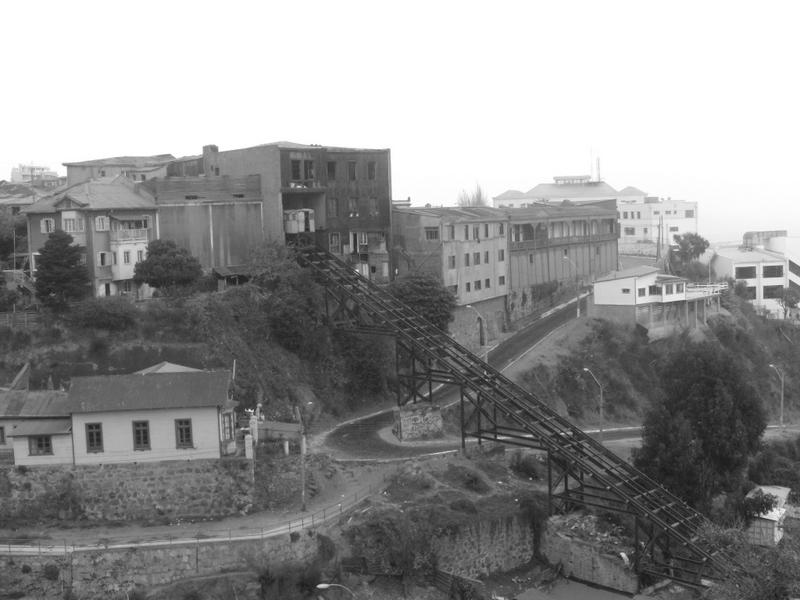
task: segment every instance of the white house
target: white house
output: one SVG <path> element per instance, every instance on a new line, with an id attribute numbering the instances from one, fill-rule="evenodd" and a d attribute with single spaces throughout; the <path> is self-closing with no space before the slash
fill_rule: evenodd
<path id="1" fill-rule="evenodd" d="M 787 511 L 786 506 L 790 488 L 779 486 L 757 486 L 746 495 L 751 499 L 759 490 L 765 495 L 773 495 L 777 501 L 776 506 L 771 510 L 756 516 L 749 525 L 747 531 L 747 539 L 753 544 L 764 546 L 775 546 L 782 539 L 784 532 L 784 523 Z"/>
<path id="2" fill-rule="evenodd" d="M 217 458 L 235 452 L 234 425 L 234 403 L 230 398 L 230 371 L 202 371 L 163 363 L 133 374 L 73 378 L 68 395 L 69 418 L 47 421 L 36 427 L 27 425 L 13 433 L 15 464 L 24 465 L 70 463 L 75 464 L 104 464 Z"/>
<path id="3" fill-rule="evenodd" d="M 760 308 L 776 316 L 782 316 L 782 309 L 778 300 L 781 296 L 784 288 L 787 284 L 787 260 L 785 255 L 758 247 L 738 246 L 736 247 L 720 247 L 716 248 L 711 264 L 716 275 L 721 278 L 731 278 L 746 285 L 748 297 L 755 307 Z"/>
<path id="4" fill-rule="evenodd" d="M 705 324 L 708 313 L 719 311 L 719 292 L 725 285 L 700 286 L 688 283 L 685 279 L 661 273 L 656 267 L 638 266 L 626 270 L 616 271 L 598 279 L 593 285 L 594 293 L 588 309 L 590 316 L 612 320 L 625 324 L 634 324 L 644 327 L 651 339 L 663 337 L 680 328 L 695 328 Z"/>

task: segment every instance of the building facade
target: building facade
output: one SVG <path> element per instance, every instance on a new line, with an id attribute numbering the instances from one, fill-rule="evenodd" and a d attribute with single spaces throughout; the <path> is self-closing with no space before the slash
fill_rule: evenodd
<path id="1" fill-rule="evenodd" d="M 95 179 L 108 178 L 115 178 L 122 175 L 133 181 L 143 181 L 158 177 L 165 177 L 167 173 L 167 165 L 176 159 L 170 154 L 151 156 L 133 156 L 98 159 L 79 162 L 62 163 L 67 169 L 67 179 L 66 184 L 69 186 Z"/>
<path id="2" fill-rule="evenodd" d="M 785 287 L 789 285 L 786 255 L 759 247 L 745 246 L 732 247 L 715 247 L 711 260 L 711 267 L 718 278 L 733 279 L 738 283 L 743 282 L 746 287 L 747 297 L 755 307 L 773 316 L 782 317 L 784 313 L 779 300 Z"/>

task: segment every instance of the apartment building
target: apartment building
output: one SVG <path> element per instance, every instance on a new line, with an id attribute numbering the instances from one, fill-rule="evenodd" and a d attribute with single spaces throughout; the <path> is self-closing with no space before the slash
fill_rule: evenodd
<path id="1" fill-rule="evenodd" d="M 731 278 L 746 285 L 748 297 L 754 306 L 774 316 L 782 317 L 783 313 L 779 300 L 785 287 L 789 284 L 787 276 L 787 259 L 784 254 L 759 247 L 743 245 L 734 247 L 716 247 L 710 263 L 717 278 Z"/>
<path id="2" fill-rule="evenodd" d="M 204 146 L 202 155 L 177 159 L 169 165 L 168 174 L 172 176 L 187 176 L 200 175 L 210 178 L 226 176 L 241 178 L 251 175 L 260 175 L 262 204 L 262 239 L 285 241 L 284 216 L 287 211 L 313 210 L 314 226 L 306 228 L 316 244 L 350 264 L 363 275 L 377 282 L 388 282 L 390 275 L 389 245 L 391 208 L 391 163 L 389 149 L 366 149 L 297 144 L 290 142 L 277 142 L 248 148 L 222 151 L 215 145 Z"/>
<path id="3" fill-rule="evenodd" d="M 473 346 L 486 345 L 502 331 L 506 320 L 506 298 L 508 287 L 508 217 L 503 211 L 486 207 L 442 207 L 438 208 L 394 208 L 392 215 L 393 262 L 398 276 L 418 272 L 427 272 L 438 277 L 455 294 L 459 308 L 449 329 L 460 342 Z"/>
<path id="4" fill-rule="evenodd" d="M 618 260 L 617 241 L 619 236 L 615 209 L 588 204 L 559 206 L 541 204 L 534 207 L 514 209 L 502 209 L 508 218 L 508 311 L 511 321 L 539 311 L 557 294 L 583 287 L 600 276 L 617 268 Z"/>
<path id="5" fill-rule="evenodd" d="M 21 210 L 27 219 L 31 272 L 35 273 L 37 256 L 52 232 L 59 229 L 71 235 L 75 243 L 86 249 L 85 259 L 95 296 L 128 295 L 138 298 L 150 296 L 151 292 L 147 285 L 137 286 L 133 280 L 135 263 L 144 259 L 149 241 L 158 237 L 155 229 L 156 205 L 153 196 L 125 176 L 118 176 L 79 183 L 45 197 Z"/>

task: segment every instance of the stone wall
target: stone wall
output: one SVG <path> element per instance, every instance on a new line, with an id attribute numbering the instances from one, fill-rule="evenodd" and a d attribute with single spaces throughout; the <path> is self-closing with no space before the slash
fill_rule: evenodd
<path id="1" fill-rule="evenodd" d="M 308 530 L 259 540 L 220 542 L 203 542 L 112 550 L 78 551 L 58 556 L 4 556 L 0 562 L 0 580 L 3 584 L 2 593 L 25 593 L 28 597 L 62 598 L 64 591 L 71 588 L 76 597 L 86 600 L 126 598 L 130 590 L 169 583 L 183 578 L 243 570 L 259 571 L 267 566 L 273 567 L 289 564 L 306 564 L 317 553 L 319 538 L 316 532 Z"/>
<path id="2" fill-rule="evenodd" d="M 530 520 L 520 514 L 490 521 L 477 521 L 461 528 L 453 534 L 437 538 L 432 541 L 433 550 L 438 560 L 438 569 L 465 577 L 476 578 L 498 572 L 505 572 L 529 563 L 535 555 L 534 532 Z"/>
<path id="3" fill-rule="evenodd" d="M 435 439 L 442 436 L 443 428 L 443 421 L 440 408 L 436 406 L 420 404 L 408 407 L 399 408 L 394 410 L 394 419 L 393 432 L 398 439 L 406 441 L 413 440 Z"/>
<path id="4" fill-rule="evenodd" d="M 156 463 L 66 466 L 10 467 L 0 472 L 0 514 L 4 520 L 26 520 L 86 518 L 90 520 L 167 520 L 196 517 L 217 517 L 248 511 L 253 504 L 253 484 L 252 461 L 237 458 L 184 461 L 168 461 Z"/>

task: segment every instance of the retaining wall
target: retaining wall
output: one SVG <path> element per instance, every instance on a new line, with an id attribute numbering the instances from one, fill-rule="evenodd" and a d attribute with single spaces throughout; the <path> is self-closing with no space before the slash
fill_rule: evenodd
<path id="1" fill-rule="evenodd" d="M 249 510 L 253 502 L 252 460 L 234 458 L 150 463 L 67 466 L 9 467 L 0 472 L 0 516 L 8 520 L 18 520 L 50 518 L 71 519 L 82 517 L 91 520 L 167 520 L 199 516 L 218 517 Z"/>

